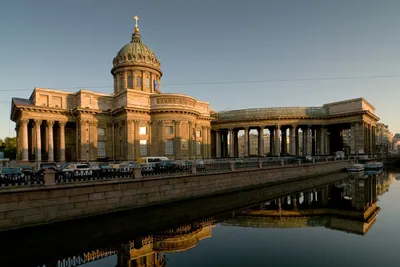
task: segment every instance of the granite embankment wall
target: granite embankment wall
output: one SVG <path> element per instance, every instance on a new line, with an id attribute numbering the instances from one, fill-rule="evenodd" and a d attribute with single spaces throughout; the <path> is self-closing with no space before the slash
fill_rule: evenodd
<path id="1" fill-rule="evenodd" d="M 82 217 L 108 213 L 116 211 L 159 204 L 193 198 L 230 192 L 266 185 L 271 183 L 303 179 L 308 177 L 333 173 L 345 168 L 349 161 L 348 160 L 293 166 L 286 166 L 264 169 L 238 170 L 234 172 L 217 173 L 191 174 L 184 176 L 116 180 L 77 183 L 37 187 L 6 188 L 0 189 L 0 230 L 4 230 L 43 224 Z"/>

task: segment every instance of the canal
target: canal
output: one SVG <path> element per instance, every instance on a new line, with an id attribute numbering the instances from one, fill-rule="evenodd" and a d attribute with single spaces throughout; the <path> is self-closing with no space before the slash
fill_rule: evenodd
<path id="1" fill-rule="evenodd" d="M 140 209 L 83 219 L 0 233 L 0 266 L 83 266 L 87 267 L 182 266 L 361 266 L 400 266 L 400 204 L 400 174 L 389 172 L 350 175 L 341 173 L 294 182 L 289 182 L 251 190 Z"/>

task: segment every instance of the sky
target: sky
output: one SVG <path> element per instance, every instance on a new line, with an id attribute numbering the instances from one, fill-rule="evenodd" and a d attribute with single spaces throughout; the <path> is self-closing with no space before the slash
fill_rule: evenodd
<path id="1" fill-rule="evenodd" d="M 139 16 L 139 25 L 143 42 L 154 51 L 162 65 L 161 92 L 182 93 L 210 103 L 212 108 L 217 111 L 248 108 L 299 106 L 321 106 L 326 103 L 362 97 L 374 105 L 382 123 L 388 124 L 392 132 L 400 132 L 400 122 L 397 114 L 400 95 L 400 15 L 400 1 L 350 0 L 250 0 L 244 1 L 222 0 L 148 0 L 144 1 L 124 0 L 6 0 L 0 4 L 0 106 L 0 137 L 15 136 L 15 124 L 10 122 L 10 102 L 12 97 L 29 98 L 34 87 L 62 89 L 76 91 L 82 88 L 99 92 L 112 93 L 112 60 L 120 49 L 129 42 L 135 25 L 134 16 Z"/>

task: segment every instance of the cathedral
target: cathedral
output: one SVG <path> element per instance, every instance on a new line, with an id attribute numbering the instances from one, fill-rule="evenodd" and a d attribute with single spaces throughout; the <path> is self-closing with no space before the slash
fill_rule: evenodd
<path id="1" fill-rule="evenodd" d="M 144 44 L 137 23 L 130 42 L 122 47 L 113 60 L 111 72 L 114 83 L 113 94 L 99 93 L 82 89 L 77 92 L 69 92 L 35 87 L 29 99 L 12 98 L 11 119 L 17 124 L 17 160 L 26 161 L 61 161 L 133 160 L 145 156 L 165 156 L 171 159 L 211 158 L 210 109 L 209 103 L 181 94 L 161 93 L 160 82 L 162 76 L 161 65 L 154 52 Z"/>

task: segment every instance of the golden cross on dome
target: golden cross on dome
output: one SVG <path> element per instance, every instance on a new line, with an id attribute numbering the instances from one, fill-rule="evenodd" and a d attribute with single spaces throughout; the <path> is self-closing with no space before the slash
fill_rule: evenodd
<path id="1" fill-rule="evenodd" d="M 135 27 L 138 28 L 138 23 L 139 17 L 138 16 L 134 16 L 134 18 L 136 22 Z"/>

